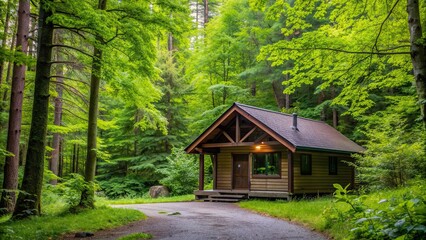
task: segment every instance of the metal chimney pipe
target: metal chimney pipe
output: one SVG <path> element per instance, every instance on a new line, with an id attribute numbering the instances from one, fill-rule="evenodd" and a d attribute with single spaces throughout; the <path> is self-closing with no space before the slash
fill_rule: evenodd
<path id="1" fill-rule="evenodd" d="M 293 122 L 292 129 L 294 130 L 298 130 L 297 125 L 297 113 L 294 113 L 292 114 L 293 118 Z"/>

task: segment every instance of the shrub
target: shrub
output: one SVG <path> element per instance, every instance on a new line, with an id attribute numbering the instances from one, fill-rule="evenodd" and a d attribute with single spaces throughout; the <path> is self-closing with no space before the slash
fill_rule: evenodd
<path id="1" fill-rule="evenodd" d="M 141 197 L 145 193 L 147 189 L 145 185 L 143 180 L 139 177 L 135 175 L 128 175 L 125 177 L 114 177 L 108 180 L 100 181 L 100 185 L 102 190 L 108 198 L 116 199 L 117 198 L 130 198 Z"/>
<path id="2" fill-rule="evenodd" d="M 347 186 L 344 188 L 338 184 L 333 184 L 336 189 L 334 194 L 335 202 L 342 202 L 350 205 L 350 210 L 344 212 L 333 208 L 335 214 L 330 214 L 330 212 L 326 212 L 326 217 L 330 224 L 334 221 L 339 221 L 341 222 L 351 220 L 355 226 L 351 230 L 350 239 L 419 239 L 426 235 L 426 202 L 423 196 L 416 196 L 412 194 L 407 194 L 400 198 L 385 199 L 379 200 L 380 208 L 372 208 L 364 204 L 365 196 L 356 197 L 348 195 Z M 387 203 L 389 206 L 382 206 Z"/>
<path id="3" fill-rule="evenodd" d="M 166 177 L 159 182 L 168 187 L 171 191 L 172 195 L 180 195 L 192 193 L 197 187 L 198 181 L 198 166 L 196 161 L 193 156 L 183 153 L 185 152 L 181 149 L 174 148 L 171 155 L 167 159 L 168 163 L 166 167 L 159 170 L 159 173 L 164 174 Z"/>

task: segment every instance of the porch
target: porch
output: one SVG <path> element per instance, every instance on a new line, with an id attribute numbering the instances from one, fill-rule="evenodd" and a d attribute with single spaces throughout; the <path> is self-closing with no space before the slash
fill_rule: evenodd
<path id="1" fill-rule="evenodd" d="M 253 198 L 265 198 L 284 199 L 291 200 L 291 194 L 287 192 L 269 191 L 262 191 L 240 190 L 219 190 L 197 190 L 193 192 L 197 200 L 201 200 L 215 202 L 213 201 L 230 202 L 237 202 L 241 200 Z"/>

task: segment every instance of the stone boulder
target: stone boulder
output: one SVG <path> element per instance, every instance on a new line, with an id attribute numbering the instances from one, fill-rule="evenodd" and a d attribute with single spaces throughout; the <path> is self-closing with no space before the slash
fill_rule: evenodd
<path id="1" fill-rule="evenodd" d="M 170 194 L 168 188 L 164 186 L 151 186 L 149 190 L 149 194 L 152 198 L 165 197 L 169 196 Z"/>

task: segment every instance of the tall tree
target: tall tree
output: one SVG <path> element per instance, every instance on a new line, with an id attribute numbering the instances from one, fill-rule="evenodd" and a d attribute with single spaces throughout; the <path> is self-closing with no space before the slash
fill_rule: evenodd
<path id="1" fill-rule="evenodd" d="M 85 165 L 85 181 L 89 184 L 82 193 L 80 203 L 80 207 L 89 208 L 94 208 L 94 181 L 96 168 L 97 152 L 97 130 L 99 94 L 99 89 L 101 77 L 102 63 L 102 57 L 103 51 L 99 45 L 94 47 L 91 77 L 90 92 L 89 113 L 87 147 L 87 157 Z M 107 4 L 107 0 L 99 0 L 98 5 L 98 9 L 102 10 L 106 10 Z M 103 44 L 105 39 L 99 34 L 96 36 L 97 44 Z"/>
<path id="2" fill-rule="evenodd" d="M 39 7 L 38 38 L 38 49 L 36 69 L 34 94 L 31 127 L 29 138 L 26 162 L 21 190 L 12 218 L 18 219 L 40 214 L 40 202 L 43 179 L 44 163 L 46 140 L 48 118 L 49 92 L 51 63 L 53 34 L 54 28 L 52 23 L 49 19 L 53 13 L 53 0 L 40 0 Z"/>
<path id="3" fill-rule="evenodd" d="M 407 2 L 408 22 L 408 26 L 410 34 L 410 51 L 411 59 L 413 67 L 413 71 L 419 102 L 421 105 L 421 109 L 422 119 L 426 129 L 426 43 L 424 34 L 422 30 L 421 21 L 420 9 L 419 0 L 408 0 Z"/>
<path id="4" fill-rule="evenodd" d="M 63 87 L 62 85 L 64 81 L 63 75 L 64 75 L 63 68 L 64 70 L 63 64 L 59 63 L 63 61 L 62 53 L 60 52 L 58 47 L 56 54 L 56 59 L 59 64 L 55 67 L 57 67 L 56 72 L 56 89 L 57 95 L 54 99 L 54 126 L 61 126 L 62 118 L 62 103 Z M 61 136 L 59 132 L 54 132 L 52 142 L 52 146 L 53 150 L 52 150 L 50 162 L 49 166 L 51 171 L 57 176 L 59 175 L 59 166 L 60 148 Z M 61 42 L 60 30 L 55 32 L 57 42 Z M 55 178 L 50 181 L 51 184 L 56 185 L 58 180 Z"/>
<path id="5" fill-rule="evenodd" d="M 6 150 L 13 154 L 7 156 L 5 161 L 4 172 L 3 190 L 0 202 L 0 213 L 12 212 L 14 208 L 16 199 L 16 192 L 18 185 L 19 152 L 21 130 L 22 112 L 22 107 L 25 79 L 26 65 L 21 62 L 14 62 L 11 93 L 10 100 L 9 120 L 7 140 L 7 146 Z M 18 53 L 27 54 L 28 46 L 28 39 L 30 19 L 30 0 L 19 0 L 18 17 L 18 24 L 16 40 L 16 49 Z"/>

